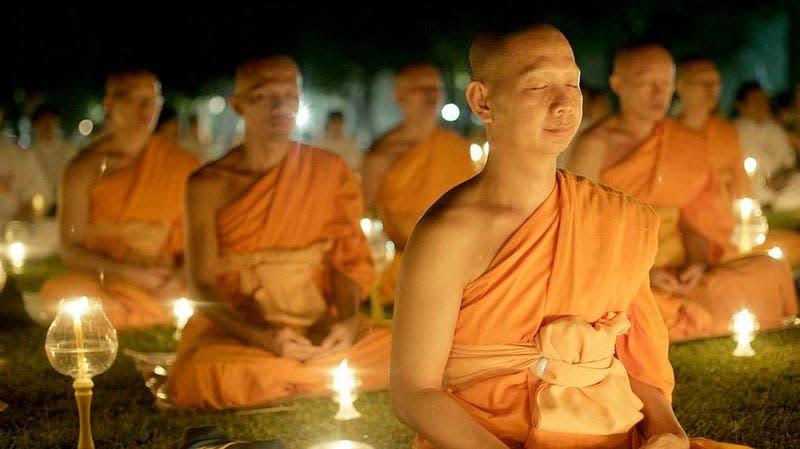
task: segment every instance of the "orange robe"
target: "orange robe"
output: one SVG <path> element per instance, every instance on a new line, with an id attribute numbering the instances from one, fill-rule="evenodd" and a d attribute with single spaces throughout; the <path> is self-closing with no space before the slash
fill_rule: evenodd
<path id="1" fill-rule="evenodd" d="M 744 306 L 754 313 L 763 329 L 779 328 L 784 317 L 797 313 L 797 298 L 789 264 L 763 255 L 755 255 L 721 260 L 730 247 L 732 227 L 732 206 L 715 171 L 704 156 L 705 138 L 668 118 L 657 125 L 650 137 L 624 159 L 601 173 L 600 181 L 633 195 L 653 205 L 662 219 L 659 231 L 659 250 L 654 267 L 678 270 L 684 263 L 686 257 L 681 221 L 707 239 L 711 245 L 709 267 L 699 285 L 684 298 L 659 290 L 653 290 L 673 341 L 727 334 L 732 315 Z"/>
<path id="2" fill-rule="evenodd" d="M 486 272 L 465 287 L 450 355 L 443 381 L 449 395 L 482 425 L 513 449 L 639 448 L 642 441 L 634 426 L 641 420 L 642 403 L 630 389 L 630 377 L 658 388 L 670 402 L 675 380 L 668 356 L 668 336 L 649 286 L 648 272 L 656 253 L 658 217 L 648 205 L 625 194 L 564 171 L 558 171 L 556 187 L 546 200 L 509 238 L 494 257 Z M 419 434 L 414 441 L 417 449 L 435 447 Z"/>
<path id="3" fill-rule="evenodd" d="M 89 224 L 85 247 L 105 254 L 115 260 L 170 268 L 176 266 L 183 253 L 183 200 L 185 183 L 189 175 L 202 164 L 194 155 L 158 136 L 152 136 L 148 142 L 138 162 L 123 170 L 101 179 L 89 189 Z M 162 324 L 171 324 L 174 320 L 168 298 L 157 298 L 143 288 L 119 276 L 109 275 L 100 276 L 96 271 L 70 270 L 47 278 L 41 289 L 42 306 L 54 311 L 60 298 L 73 296 L 94 296 L 102 299 L 104 309 L 113 325 L 119 330 Z"/>
<path id="4" fill-rule="evenodd" d="M 378 214 L 383 223 L 386 234 L 395 245 L 397 251 L 393 260 L 381 274 L 380 296 L 383 303 L 388 304 L 394 301 L 396 282 L 403 250 L 414 226 L 430 205 L 449 189 L 471 177 L 475 172 L 469 153 L 470 141 L 460 135 L 444 128 L 437 128 L 427 139 L 418 143 L 392 165 L 381 180 L 377 193 L 376 201 Z"/>
<path id="5" fill-rule="evenodd" d="M 220 254 L 227 269 L 218 276 L 218 288 L 223 297 L 255 324 L 288 325 L 311 336 L 309 326 L 326 313 L 335 314 L 335 308 L 329 305 L 332 291 L 331 276 L 334 269 L 356 282 L 365 297 L 376 277 L 367 242 L 359 224 L 363 211 L 361 191 L 354 174 L 339 157 L 326 151 L 300 145 L 279 164 L 236 199 L 217 212 L 217 237 Z M 304 364 L 298 361 L 280 357 L 264 349 L 249 346 L 227 334 L 204 316 L 195 313 L 184 328 L 174 364 L 168 374 L 169 401 L 182 408 L 228 409 L 259 405 L 291 397 L 327 394 L 331 380 L 330 371 L 344 359 L 356 371 L 364 390 L 387 389 L 391 333 L 388 326 L 373 326 L 363 316 L 361 338 L 346 351 Z M 291 292 L 280 298 L 283 288 Z"/>
<path id="6" fill-rule="evenodd" d="M 723 184 L 725 193 L 729 201 L 739 198 L 752 196 L 750 181 L 743 165 L 744 157 L 736 127 L 731 123 L 717 116 L 710 116 L 701 132 L 706 136 L 709 160 Z M 770 228 L 767 234 L 765 242 L 753 248 L 752 253 L 764 254 L 774 246 L 781 248 L 784 259 L 788 261 L 792 267 L 800 266 L 800 233 L 790 229 Z"/>

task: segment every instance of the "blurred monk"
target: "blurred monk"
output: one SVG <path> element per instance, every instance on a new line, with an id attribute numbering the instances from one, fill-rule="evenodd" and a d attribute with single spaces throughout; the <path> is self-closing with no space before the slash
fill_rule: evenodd
<path id="1" fill-rule="evenodd" d="M 619 101 L 620 109 L 578 139 L 570 166 L 574 172 L 627 192 L 651 204 L 661 216 L 658 254 L 650 274 L 651 283 L 672 341 L 728 334 L 732 315 L 745 307 L 755 314 L 763 330 L 780 328 L 784 318 L 797 313 L 797 299 L 789 264 L 763 255 L 755 255 L 722 261 L 732 236 L 732 205 L 709 155 L 705 136 L 665 117 L 674 91 L 675 66 L 671 54 L 661 45 L 641 44 L 620 49 L 615 56 L 610 84 Z"/>
<path id="2" fill-rule="evenodd" d="M 718 68 L 712 60 L 703 58 L 684 59 L 677 67 L 675 90 L 680 100 L 681 108 L 676 120 L 688 127 L 702 133 L 706 138 L 709 161 L 724 185 L 723 192 L 729 201 L 739 198 L 752 197 L 750 180 L 744 168 L 744 157 L 736 127 L 716 113 L 718 107 L 721 88 L 721 78 Z M 771 248 L 777 246 L 782 249 L 783 256 L 793 267 L 800 265 L 800 233 L 790 229 L 771 228 L 767 234 L 765 242 L 752 250 L 756 253 L 765 253 Z M 728 256 L 738 257 L 739 252 L 735 245 L 730 245 Z"/>
<path id="3" fill-rule="evenodd" d="M 667 333 L 649 287 L 648 272 L 657 251 L 658 217 L 649 205 L 626 194 L 556 168 L 556 160 L 578 130 L 581 117 L 580 73 L 566 37 L 551 25 L 535 22 L 521 26 L 490 25 L 477 34 L 469 51 L 473 80 L 465 90 L 470 109 L 484 122 L 491 151 L 483 171 L 469 181 L 450 190 L 425 213 L 411 235 L 401 269 L 395 306 L 391 380 L 391 400 L 398 418 L 418 433 L 413 447 L 448 449 L 537 448 L 689 449 L 689 440 L 670 407 L 674 378 L 668 355 Z M 697 440 L 695 447 L 726 447 L 707 440 Z"/>
<path id="4" fill-rule="evenodd" d="M 381 219 L 387 236 L 395 245 L 397 252 L 391 264 L 381 273 L 380 296 L 383 304 L 393 303 L 397 274 L 405 245 L 413 227 L 424 211 L 446 190 L 467 179 L 475 173 L 469 152 L 470 141 L 463 136 L 440 125 L 439 112 L 443 95 L 442 77 L 438 68 L 428 62 L 414 62 L 397 69 L 394 79 L 394 97 L 404 117 L 404 121 L 386 133 L 375 142 L 364 157 L 362 173 L 362 184 L 366 208 L 368 213 Z"/>
<path id="5" fill-rule="evenodd" d="M 69 163 L 64 173 L 58 218 L 61 237 L 61 258 L 70 270 L 47 279 L 40 293 L 44 306 L 53 314 L 60 298 L 84 295 L 101 297 L 106 314 L 118 330 L 173 323 L 171 300 L 188 295 L 182 263 L 183 241 L 183 207 L 184 185 L 190 173 L 200 166 L 200 161 L 186 150 L 152 134 L 162 105 L 160 82 L 153 73 L 139 68 L 114 72 L 107 77 L 106 92 L 103 102 L 106 111 L 107 133 L 84 149 Z"/>
<path id="6" fill-rule="evenodd" d="M 187 270 L 199 311 L 190 319 L 182 333 L 175 362 L 168 374 L 169 401 L 181 408 L 227 409 L 253 406 L 297 396 L 327 394 L 333 369 L 345 359 L 367 390 L 387 389 L 391 332 L 388 326 L 373 326 L 357 309 L 376 277 L 367 241 L 359 225 L 364 203 L 356 176 L 339 155 L 290 140 L 299 106 L 301 76 L 296 62 L 286 55 L 275 55 L 244 61 L 236 71 L 230 106 L 245 122 L 243 143 L 231 149 L 225 156 L 202 167 L 188 182 L 186 204 L 187 228 Z"/>

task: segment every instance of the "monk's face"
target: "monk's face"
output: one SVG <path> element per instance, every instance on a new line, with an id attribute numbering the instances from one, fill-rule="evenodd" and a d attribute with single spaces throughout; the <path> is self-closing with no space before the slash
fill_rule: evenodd
<path id="1" fill-rule="evenodd" d="M 576 133 L 582 117 L 582 97 L 580 87 L 580 70 L 576 64 L 571 46 L 564 35 L 554 27 L 546 26 L 516 34 L 508 39 L 502 53 L 494 61 L 495 72 L 481 82 L 485 87 L 485 104 L 488 116 L 482 117 L 487 125 L 487 131 L 499 138 L 512 139 L 508 144 L 527 148 L 537 153 L 556 155 L 564 150 Z"/>
<path id="2" fill-rule="evenodd" d="M 743 116 L 759 122 L 766 120 L 771 116 L 770 106 L 768 97 L 762 89 L 758 88 L 754 88 L 749 90 L 742 101 L 736 101 L 736 107 L 739 113 Z"/>
<path id="3" fill-rule="evenodd" d="M 679 96 L 684 107 L 688 110 L 701 110 L 707 112 L 713 111 L 718 105 L 721 89 L 721 81 L 720 74 L 715 65 L 711 62 L 695 62 L 681 70 L 682 74 L 676 83 L 676 91 Z"/>
<path id="4" fill-rule="evenodd" d="M 268 58 L 254 64 L 244 73 L 239 76 L 235 83 L 235 93 L 230 99 L 233 109 L 243 118 L 246 130 L 262 136 L 271 136 L 282 139 L 289 137 L 294 128 L 300 100 L 300 78 L 299 69 L 295 63 L 287 58 Z"/>
<path id="5" fill-rule="evenodd" d="M 661 47 L 654 46 L 633 51 L 620 57 L 610 78 L 610 84 L 613 91 L 619 98 L 620 110 L 638 119 L 656 121 L 664 118 L 670 105 L 674 89 L 674 77 L 675 69 L 673 60 L 669 52 Z"/>
<path id="6" fill-rule="evenodd" d="M 395 84 L 394 98 L 407 120 L 413 121 L 417 119 L 427 119 L 438 116 L 439 110 L 443 97 L 443 82 L 439 70 L 432 66 L 417 66 L 396 77 Z"/>
<path id="7" fill-rule="evenodd" d="M 160 113 L 163 101 L 158 80 L 153 76 L 146 74 L 132 74 L 118 80 L 104 100 L 104 104 L 112 129 L 127 133 L 149 133 L 153 131 Z"/>

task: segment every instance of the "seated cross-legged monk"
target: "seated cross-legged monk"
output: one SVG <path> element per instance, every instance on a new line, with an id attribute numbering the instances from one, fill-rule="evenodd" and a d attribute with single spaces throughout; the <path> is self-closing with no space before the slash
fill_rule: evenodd
<path id="1" fill-rule="evenodd" d="M 61 239 L 61 258 L 69 270 L 49 277 L 42 286 L 41 297 L 45 311 L 54 317 L 60 298 L 77 296 L 93 296 L 101 298 L 104 310 L 117 330 L 172 323 L 172 300 L 188 295 L 182 263 L 183 241 L 183 200 L 185 183 L 192 171 L 200 166 L 200 161 L 187 150 L 152 134 L 162 103 L 159 81 L 153 73 L 139 68 L 115 71 L 108 76 L 103 104 L 106 110 L 107 133 L 84 149 L 69 164 L 64 172 L 58 214 Z"/>
<path id="2" fill-rule="evenodd" d="M 500 22 L 488 25 L 476 35 L 469 52 L 473 79 L 465 91 L 471 111 L 483 121 L 491 150 L 483 172 L 449 191 L 424 214 L 412 233 L 400 272 L 395 309 L 390 381 L 391 402 L 399 419 L 417 432 L 414 447 L 448 449 L 670 449 L 743 447 L 701 438 L 688 438 L 670 407 L 675 378 L 668 357 L 669 340 L 649 285 L 648 273 L 656 254 L 659 217 L 648 204 L 625 193 L 556 168 L 556 160 L 575 134 L 581 119 L 580 73 L 566 37 L 554 27 L 538 21 L 517 26 Z"/>
<path id="3" fill-rule="evenodd" d="M 187 184 L 186 213 L 186 261 L 189 279 L 197 305 L 195 314 L 184 327 L 174 363 L 168 373 L 169 402 L 181 408 L 228 409 L 262 405 L 282 399 L 329 393 L 332 370 L 344 360 L 354 370 L 363 390 L 387 389 L 391 333 L 387 325 L 374 325 L 358 308 L 376 277 L 369 248 L 359 224 L 363 211 L 363 200 L 356 176 L 339 155 L 290 140 L 299 106 L 300 70 L 292 58 L 281 54 L 245 60 L 237 69 L 230 104 L 246 123 L 243 143 L 194 173 Z"/>
<path id="4" fill-rule="evenodd" d="M 460 134 L 439 125 L 439 111 L 443 95 L 443 83 L 439 69 L 430 63 L 424 62 L 408 63 L 396 70 L 394 78 L 394 98 L 404 117 L 403 122 L 388 131 L 376 140 L 364 157 L 362 173 L 362 187 L 367 212 L 381 219 L 387 236 L 395 245 L 397 252 L 393 260 L 380 274 L 380 298 L 382 303 L 391 304 L 394 299 L 397 275 L 405 245 L 413 227 L 424 211 L 441 195 L 448 189 L 472 176 L 475 172 L 469 151 L 470 141 Z"/>
<path id="5" fill-rule="evenodd" d="M 747 255 L 739 257 L 723 257 L 730 245 L 733 226 L 731 204 L 720 179 L 707 157 L 706 137 L 666 117 L 674 86 L 674 63 L 669 51 L 657 44 L 640 44 L 620 49 L 615 55 L 610 85 L 619 98 L 619 110 L 579 137 L 570 164 L 571 171 L 624 191 L 651 204 L 661 216 L 658 254 L 649 278 L 672 341 L 723 335 L 728 334 L 732 315 L 744 307 L 753 312 L 764 330 L 781 328 L 785 318 L 797 314 L 798 307 L 791 269 L 786 261 L 773 259 L 766 255 Z"/>
<path id="6" fill-rule="evenodd" d="M 735 199 L 753 196 L 750 179 L 744 168 L 744 155 L 737 130 L 734 124 L 714 113 L 718 108 L 721 89 L 721 76 L 715 63 L 706 57 L 686 58 L 677 65 L 675 91 L 680 101 L 680 111 L 675 118 L 680 123 L 705 135 L 709 161 L 723 185 L 723 192 L 732 204 Z M 792 267 L 800 267 L 800 232 L 791 229 L 771 227 L 768 231 L 764 242 L 752 249 L 752 253 L 767 253 L 776 246 L 782 250 L 783 258 L 789 262 Z M 740 254 L 734 244 L 724 257 L 736 257 Z"/>

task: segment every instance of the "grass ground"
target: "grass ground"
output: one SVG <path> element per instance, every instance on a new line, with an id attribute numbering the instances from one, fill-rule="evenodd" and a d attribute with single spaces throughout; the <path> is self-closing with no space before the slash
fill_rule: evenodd
<path id="1" fill-rule="evenodd" d="M 143 351 L 168 351 L 174 349 L 171 328 L 157 328 L 146 331 L 120 333 L 119 355 L 110 370 L 96 377 L 92 407 L 92 426 L 95 444 L 98 449 L 169 448 L 187 427 L 218 424 L 232 437 L 249 440 L 279 438 L 292 448 L 305 449 L 320 441 L 342 438 L 368 442 L 377 448 L 409 448 L 413 433 L 397 421 L 390 409 L 388 393 L 382 392 L 360 394 L 355 406 L 364 414 L 362 418 L 346 422 L 335 422 L 336 404 L 328 397 L 299 399 L 278 404 L 285 409 L 272 413 L 200 412 L 158 408 L 131 358 L 122 353 L 125 348 Z M 753 344 L 757 354 L 751 358 L 732 358 L 733 341 L 725 337 L 673 345 L 670 354 L 677 381 L 674 398 L 676 414 L 690 435 L 746 444 L 761 449 L 800 449 L 800 328 L 760 334 Z M 49 365 L 43 349 L 46 328 L 32 321 L 24 311 L 20 291 L 37 287 L 38 280 L 54 267 L 50 264 L 29 267 L 24 274 L 10 279 L 0 298 L 0 399 L 10 406 L 0 414 L 0 448 L 76 448 L 78 428 L 77 412 L 70 379 L 58 373 Z"/>

